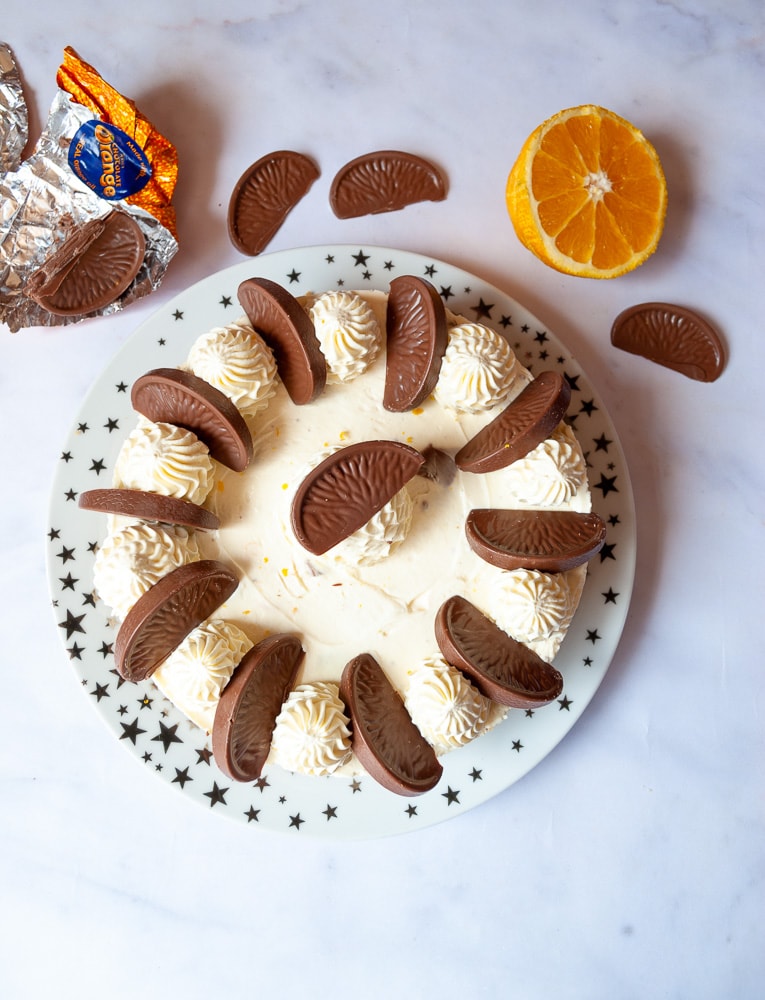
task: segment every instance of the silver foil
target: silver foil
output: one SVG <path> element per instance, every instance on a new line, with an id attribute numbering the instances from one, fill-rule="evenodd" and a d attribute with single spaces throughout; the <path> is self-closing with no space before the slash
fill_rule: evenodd
<path id="1" fill-rule="evenodd" d="M 28 114 L 18 69 L 12 53 L 8 45 L 0 42 L 0 174 L 17 168 L 28 139 Z"/>
<path id="2" fill-rule="evenodd" d="M 68 165 L 68 151 L 71 140 L 80 126 L 95 117 L 92 111 L 72 100 L 68 93 L 59 89 L 52 104 L 46 126 L 32 154 L 16 168 L 0 175 L 0 319 L 14 332 L 26 327 L 68 325 L 96 315 L 112 314 L 157 288 L 178 246 L 174 236 L 151 214 L 124 201 L 107 201 L 99 197 L 80 181 Z M 59 316 L 51 313 L 23 294 L 26 280 L 60 244 L 74 227 L 91 219 L 106 215 L 116 207 L 132 216 L 143 231 L 146 241 L 146 251 L 144 261 L 134 281 L 118 299 L 103 309 L 85 316 Z"/>

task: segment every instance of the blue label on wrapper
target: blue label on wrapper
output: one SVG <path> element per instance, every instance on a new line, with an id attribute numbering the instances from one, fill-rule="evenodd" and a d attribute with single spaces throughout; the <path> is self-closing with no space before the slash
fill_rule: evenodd
<path id="1" fill-rule="evenodd" d="M 104 123 L 99 120 L 90 120 L 79 128 L 70 145 L 68 157 L 70 167 L 82 182 L 100 197 L 110 201 L 120 200 L 138 192 L 147 184 L 151 176 L 151 166 L 142 148 L 125 132 L 113 125 Z"/>

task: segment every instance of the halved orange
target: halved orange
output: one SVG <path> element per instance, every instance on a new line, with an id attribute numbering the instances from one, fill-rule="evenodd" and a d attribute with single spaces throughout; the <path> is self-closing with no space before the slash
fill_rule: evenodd
<path id="1" fill-rule="evenodd" d="M 592 104 L 560 111 L 535 129 L 525 142 L 507 180 L 506 199 L 509 214 L 519 240 L 544 263 L 566 274 L 593 278 L 612 278 L 635 269 L 655 251 L 662 233 L 667 205 L 666 181 L 657 152 L 636 127 L 613 112 Z"/>

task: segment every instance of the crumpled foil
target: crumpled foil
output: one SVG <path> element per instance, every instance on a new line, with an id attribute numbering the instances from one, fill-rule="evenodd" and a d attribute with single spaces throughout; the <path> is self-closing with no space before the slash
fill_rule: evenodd
<path id="1" fill-rule="evenodd" d="M 68 325 L 96 315 L 111 315 L 157 288 L 179 245 L 175 237 L 154 215 L 127 200 L 107 201 L 95 194 L 71 170 L 67 159 L 70 142 L 82 124 L 97 117 L 92 110 L 74 101 L 68 92 L 59 88 L 50 109 L 47 123 L 31 155 L 17 167 L 0 175 L 0 319 L 14 332 L 26 327 Z M 76 225 L 107 214 L 118 208 L 133 217 L 142 230 L 146 240 L 146 251 L 143 263 L 133 282 L 115 302 L 87 316 L 57 316 L 24 295 L 25 282 Z M 0 103 L 0 115 L 4 120 L 0 133 L 3 139 L 16 133 L 17 127 L 6 124 L 6 108 Z M 18 108 L 8 116 L 19 120 Z"/>
<path id="2" fill-rule="evenodd" d="M 21 161 L 21 156 L 28 140 L 28 114 L 17 66 L 10 48 L 4 43 L 0 43 L 0 174 L 16 169 Z"/>

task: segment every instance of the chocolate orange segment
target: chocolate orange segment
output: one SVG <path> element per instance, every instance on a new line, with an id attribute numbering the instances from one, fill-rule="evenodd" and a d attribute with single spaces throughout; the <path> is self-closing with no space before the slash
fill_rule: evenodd
<path id="1" fill-rule="evenodd" d="M 606 535 L 606 524 L 598 514 L 553 510 L 475 509 L 470 511 L 465 524 L 467 539 L 472 549 L 488 563 L 506 570 L 525 568 L 545 572 L 563 572 L 584 564 L 602 548 Z"/>
<path id="2" fill-rule="evenodd" d="M 433 749 L 423 737 L 411 719 L 400 696 L 392 686 L 381 667 L 371 655 L 365 653 L 354 658 L 344 668 L 340 685 L 340 694 L 348 709 L 352 725 L 352 749 L 359 761 L 376 781 L 389 790 L 400 795 L 412 796 L 424 793 L 437 785 L 442 773 L 442 767 Z"/>
<path id="3" fill-rule="evenodd" d="M 162 578 L 141 596 L 125 617 L 116 637 L 115 648 L 116 666 L 121 676 L 127 680 L 140 681 L 151 675 L 160 664 L 184 639 L 189 633 L 206 619 L 229 598 L 238 585 L 238 579 L 228 567 L 215 560 L 201 560 L 180 566 Z"/>
<path id="4" fill-rule="evenodd" d="M 333 180 L 330 191 L 330 204 L 335 215 L 342 219 L 399 210 L 411 204 L 422 201 L 440 201 L 446 197 L 446 183 L 439 170 L 427 160 L 414 154 L 392 150 L 382 150 L 365 154 L 350 161 L 340 169 Z"/>
<path id="5" fill-rule="evenodd" d="M 219 390 L 193 374 L 179 369 L 159 368 L 148 372 L 135 381 L 131 391 L 131 401 L 134 409 L 153 421 L 173 424 L 191 431 L 206 444 L 212 457 L 234 471 L 243 471 L 251 461 L 253 450 L 252 437 L 243 417 L 233 402 Z"/>
<path id="6" fill-rule="evenodd" d="M 253 327 L 258 331 L 273 352 L 279 374 L 292 401 L 300 406 L 309 403 L 323 391 L 326 383 L 327 367 L 311 319 L 294 296 L 282 286 L 266 278 L 254 277 L 241 282 L 238 289 L 239 301 Z"/>
<path id="7" fill-rule="evenodd" d="M 386 316 L 386 373 L 383 403 L 384 409 L 395 412 L 404 412 L 417 406 L 426 399 L 436 386 L 448 338 L 445 307 L 439 294 L 430 282 L 416 276 L 404 275 L 394 279 L 390 285 Z"/>
<path id="8" fill-rule="evenodd" d="M 216 710 L 212 733 L 213 754 L 218 767 L 236 781 L 252 781 L 259 777 L 268 756 L 276 719 L 291 688 L 304 654 L 300 641 L 295 635 L 282 633 L 267 637 L 250 649 L 235 670 L 223 691 Z"/>
<path id="9" fill-rule="evenodd" d="M 524 456 L 549 436 L 565 416 L 570 398 L 569 383 L 558 373 L 545 371 L 535 378 L 512 402 L 460 449 L 454 460 L 461 470 L 476 473 L 484 473 L 504 468 Z"/>
<path id="10" fill-rule="evenodd" d="M 692 379 L 707 382 L 715 381 L 722 373 L 725 363 L 725 354 L 722 340 L 714 327 L 696 313 L 684 307 L 660 302 L 650 302 L 634 306 L 620 313 L 613 322 L 610 339 L 614 346 L 674 370 Z"/>
<path id="11" fill-rule="evenodd" d="M 562 676 L 554 667 L 542 659 L 533 651 L 504 632 L 464 597 L 456 595 L 447 600 L 438 611 L 435 622 L 436 640 L 446 661 L 464 673 L 484 695 L 505 706 L 527 709 L 541 706 L 557 698 L 563 687 Z"/>
<path id="12" fill-rule="evenodd" d="M 263 250 L 281 226 L 289 213 L 308 191 L 319 175 L 319 170 L 311 159 L 295 151 L 279 150 L 268 154 L 251 165 L 240 177 L 232 193 L 228 211 L 228 232 L 233 245 L 244 254 L 255 256 Z"/>
<path id="13" fill-rule="evenodd" d="M 104 488 L 85 491 L 79 495 L 78 505 L 82 509 L 124 516 L 151 522 L 179 525 L 202 530 L 216 530 L 219 526 L 219 518 L 214 513 L 195 503 L 184 499 L 129 488 Z"/>
<path id="14" fill-rule="evenodd" d="M 358 442 L 331 454 L 311 471 L 299 486 L 292 503 L 291 518 L 294 534 L 302 546 L 317 555 L 324 553 L 367 523 L 418 471 L 424 462 L 421 453 L 406 445 L 388 440 Z"/>
<path id="15" fill-rule="evenodd" d="M 63 316 L 86 315 L 104 308 L 118 299 L 134 280 L 143 262 L 145 253 L 145 237 L 137 222 L 125 212 L 114 210 L 103 217 L 91 220 L 73 230 L 57 250 L 49 256 L 27 281 L 25 293 L 49 312 Z"/>

